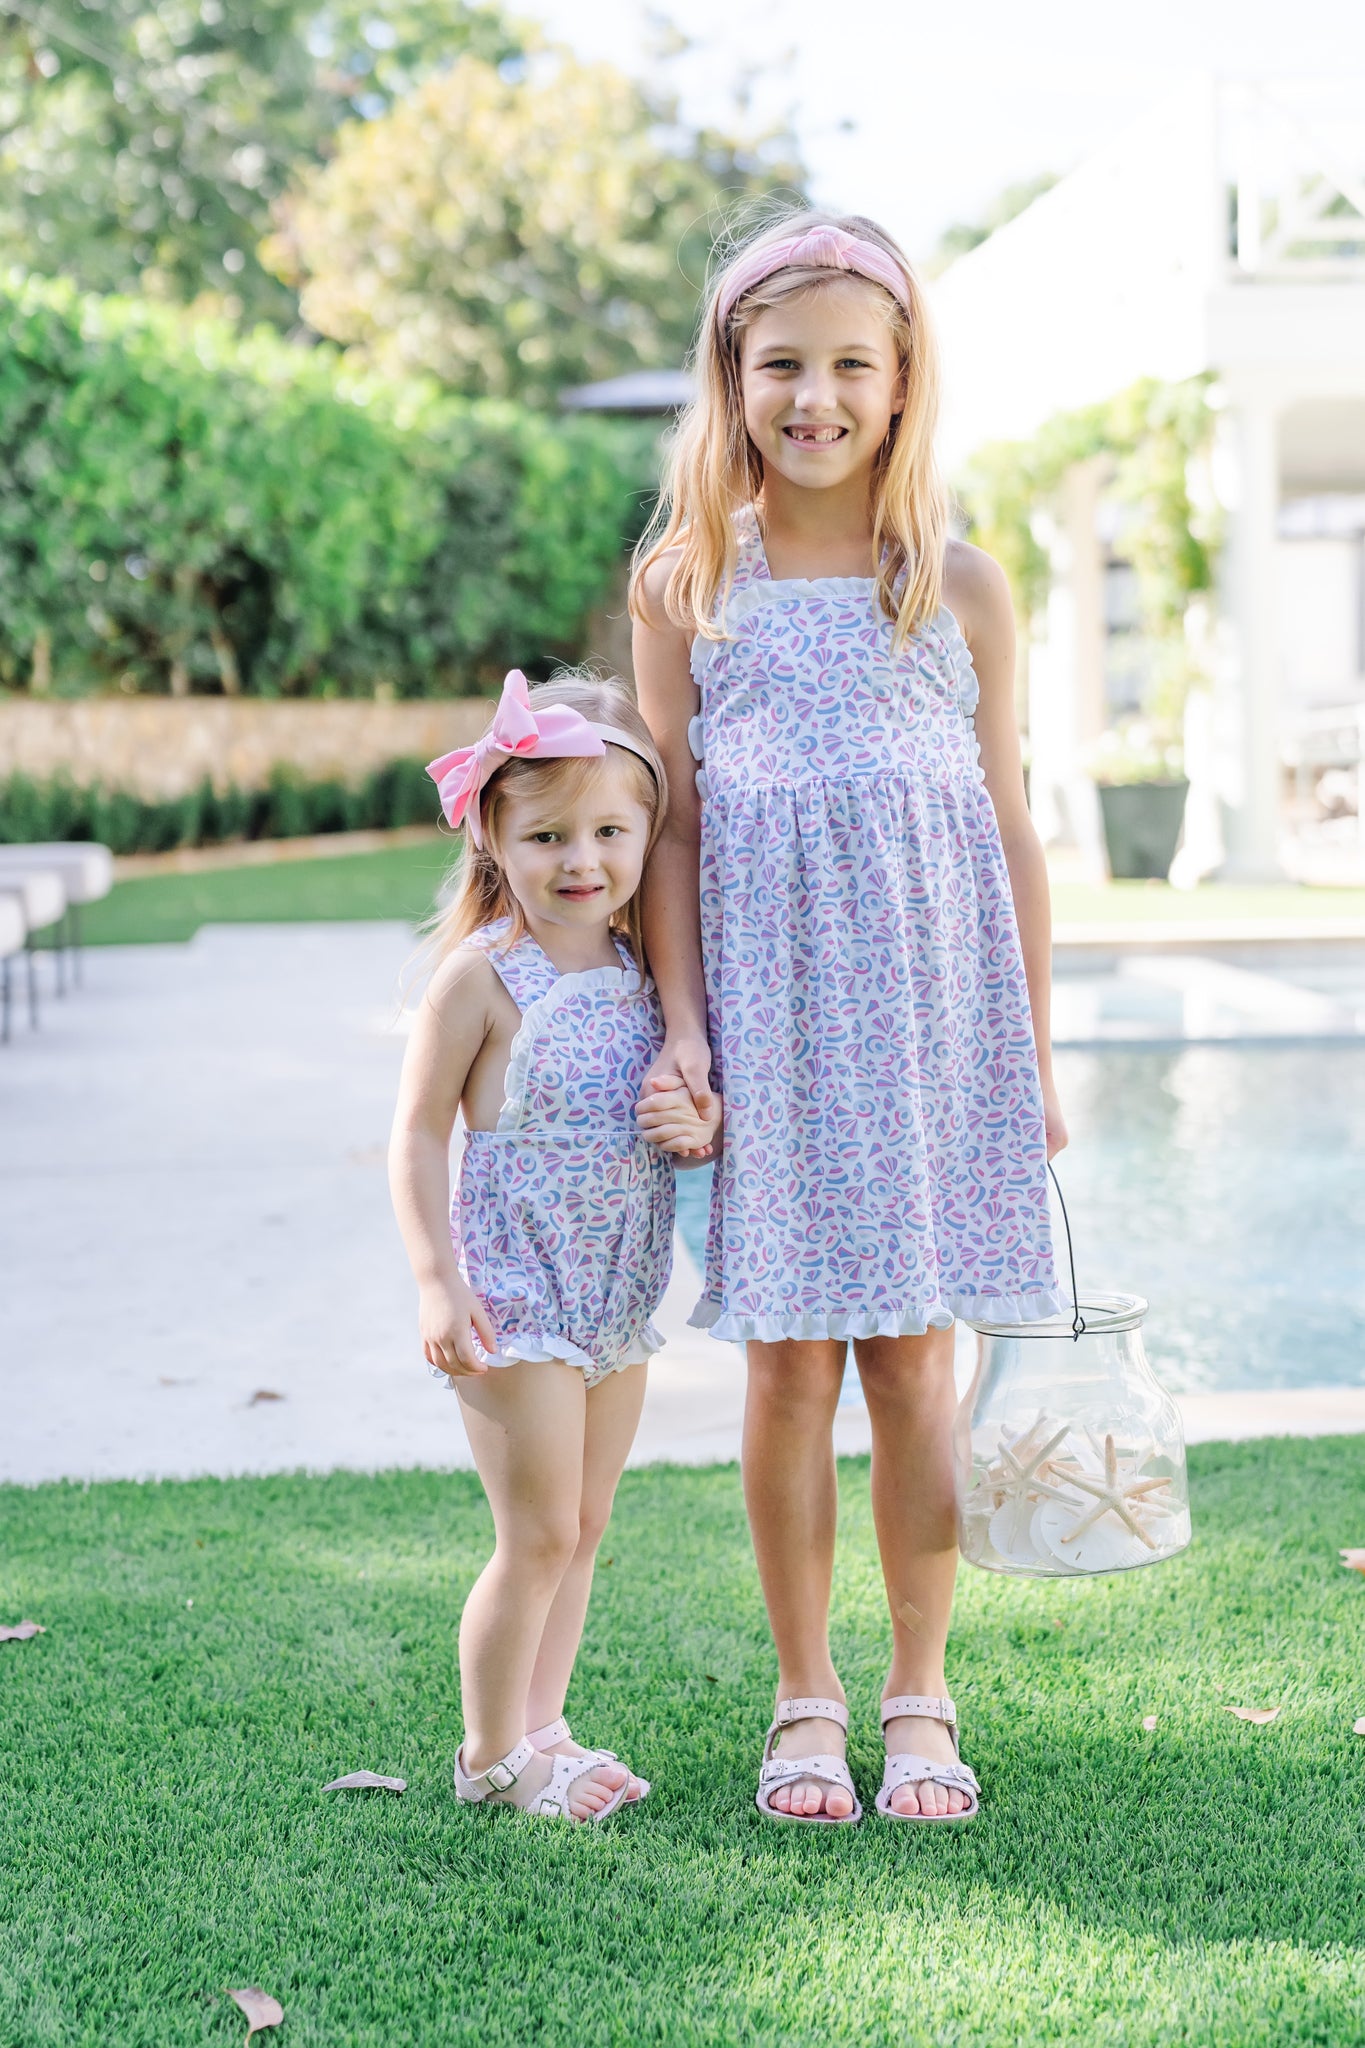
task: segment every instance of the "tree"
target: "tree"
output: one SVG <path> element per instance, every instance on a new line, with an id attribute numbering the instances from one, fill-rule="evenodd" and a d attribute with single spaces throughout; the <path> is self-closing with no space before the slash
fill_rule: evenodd
<path id="1" fill-rule="evenodd" d="M 1005 187 L 990 204 L 979 221 L 953 223 L 944 229 L 925 267 L 930 276 L 939 275 L 956 259 L 989 239 L 992 234 L 1022 213 L 1030 205 L 1058 182 L 1056 174 L 1045 172 Z"/>
<path id="2" fill-rule="evenodd" d="M 0 262 L 69 275 L 85 289 L 107 292 L 147 288 L 155 295 L 184 301 L 214 294 L 226 311 L 290 322 L 297 302 L 256 256 L 276 199 L 302 163 L 320 161 L 344 118 L 380 115 L 427 70 L 470 49 L 496 61 L 514 55 L 520 44 L 495 7 L 439 0 L 242 0 L 0 0 Z"/>
<path id="3" fill-rule="evenodd" d="M 543 48 L 499 65 L 468 54 L 374 120 L 345 126 L 331 162 L 304 177 L 281 209 L 281 229 L 263 253 L 300 292 L 304 316 L 319 331 L 390 367 L 431 372 L 453 389 L 546 403 L 568 384 L 605 377 L 634 366 L 677 363 L 687 345 L 714 229 L 727 203 L 802 183 L 786 136 L 770 135 L 747 145 L 721 133 L 680 128 L 674 110 L 607 65 L 580 63 L 565 51 Z"/>

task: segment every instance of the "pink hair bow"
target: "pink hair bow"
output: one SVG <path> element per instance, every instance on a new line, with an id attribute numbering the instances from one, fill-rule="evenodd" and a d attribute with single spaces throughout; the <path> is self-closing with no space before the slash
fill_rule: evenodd
<path id="1" fill-rule="evenodd" d="M 784 268 L 806 266 L 854 272 L 884 287 L 908 312 L 910 308 L 910 285 L 901 264 L 879 245 L 831 225 L 817 225 L 800 234 L 762 242 L 742 252 L 726 275 L 716 302 L 716 321 L 722 329 L 739 299 L 773 273 Z"/>
<path id="2" fill-rule="evenodd" d="M 607 743 L 579 712 L 567 706 L 549 706 L 536 713 L 530 704 L 527 680 L 521 671 L 510 671 L 505 679 L 501 697 L 489 731 L 471 746 L 457 749 L 429 763 L 426 771 L 436 783 L 445 817 L 454 828 L 465 822 L 475 845 L 482 847 L 479 798 L 485 784 L 507 758 L 537 759 L 604 756 Z"/>

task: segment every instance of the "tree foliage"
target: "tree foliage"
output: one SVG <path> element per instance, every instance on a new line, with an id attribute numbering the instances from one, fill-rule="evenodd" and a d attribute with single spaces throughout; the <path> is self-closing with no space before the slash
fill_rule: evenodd
<path id="1" fill-rule="evenodd" d="M 346 365 L 331 348 L 290 346 L 263 328 L 244 341 L 223 321 L 196 321 L 141 300 L 79 298 L 68 287 L 29 281 L 0 293 L 0 685 L 29 688 L 365 694 L 381 682 L 401 695 L 448 694 L 495 685 L 505 666 L 578 657 L 586 614 L 603 598 L 652 496 L 655 434 L 646 426 L 588 418 L 542 418 L 512 404 L 467 401 Z"/>
<path id="2" fill-rule="evenodd" d="M 0 261 L 71 276 L 85 289 L 109 292 L 148 286 L 155 295 L 187 301 L 215 293 L 227 311 L 289 322 L 295 315 L 294 299 L 258 261 L 257 246 L 270 225 L 272 204 L 301 164 L 320 161 L 343 119 L 380 114 L 432 67 L 472 49 L 498 62 L 520 47 L 496 8 L 447 0 L 196 0 L 5 0 L 0 10 Z"/>
<path id="3" fill-rule="evenodd" d="M 564 51 L 541 49 L 518 61 L 496 64 L 470 53 L 421 85 L 379 119 L 345 126 L 331 162 L 306 176 L 285 206 L 283 227 L 265 254 L 300 291 L 305 318 L 321 332 L 392 368 L 430 372 L 458 391 L 548 402 L 566 385 L 680 359 L 689 341 L 715 226 L 727 204 L 777 189 L 800 188 L 801 174 L 780 134 L 746 146 L 716 131 L 687 132 L 639 87 L 607 65 L 580 63 Z"/>

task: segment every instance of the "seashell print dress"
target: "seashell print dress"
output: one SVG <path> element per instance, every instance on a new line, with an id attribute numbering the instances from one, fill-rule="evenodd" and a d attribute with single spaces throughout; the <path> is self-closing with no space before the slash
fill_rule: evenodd
<path id="1" fill-rule="evenodd" d="M 963 1318 L 1033 1321 L 1060 1308 L 1048 1211 L 1043 1110 L 1027 992 L 1005 859 L 971 724 L 979 690 L 966 642 L 946 609 L 897 655 L 871 579 L 772 580 L 752 511 L 740 518 L 740 562 L 724 613 L 729 639 L 694 641 L 693 668 L 702 707 L 690 733 L 702 798 L 702 933 L 715 1077 L 725 1096 L 725 1142 L 713 1185 L 703 1297 L 690 1321 L 729 1341 L 913 1334 Z"/>
<path id="2" fill-rule="evenodd" d="M 642 1139 L 634 1118 L 644 1076 L 663 1043 L 663 1018 L 652 982 L 642 980 L 624 943 L 616 941 L 623 965 L 561 975 L 529 933 L 504 950 L 507 919 L 476 931 L 464 944 L 484 952 L 523 1015 L 511 1049 L 502 1109 L 494 1132 L 467 1130 L 451 1215 L 452 1239 L 469 1285 L 485 1304 L 499 1341 L 489 1363 L 563 1359 L 582 1368 L 588 1387 L 617 1370 L 645 1361 L 664 1341 L 649 1319 L 664 1295 L 671 1273 L 675 1196 L 673 1160 Z"/>

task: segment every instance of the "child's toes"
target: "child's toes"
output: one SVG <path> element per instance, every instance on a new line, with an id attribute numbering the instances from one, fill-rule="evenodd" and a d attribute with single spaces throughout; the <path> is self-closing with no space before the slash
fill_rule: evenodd
<path id="1" fill-rule="evenodd" d="M 774 1790 L 771 1796 L 770 1803 L 775 1810 L 784 1813 L 791 1812 L 791 1788 L 787 1786 L 780 1786 Z"/>
<path id="2" fill-rule="evenodd" d="M 911 1816 L 917 1815 L 922 1811 L 917 1787 L 910 1785 L 903 1785 L 893 1792 L 890 1803 L 893 1813 Z"/>
<path id="3" fill-rule="evenodd" d="M 853 1811 L 853 1801 L 845 1790 L 836 1786 L 828 1787 L 825 1793 L 825 1809 L 831 1819 L 844 1819 Z"/>

